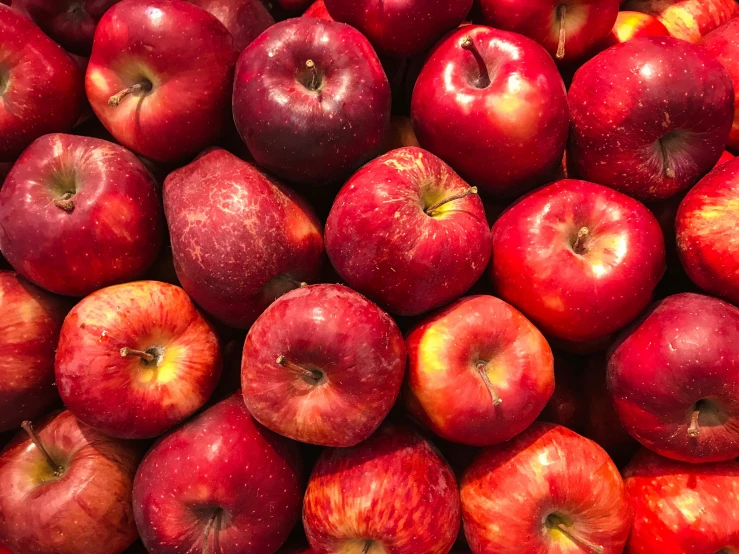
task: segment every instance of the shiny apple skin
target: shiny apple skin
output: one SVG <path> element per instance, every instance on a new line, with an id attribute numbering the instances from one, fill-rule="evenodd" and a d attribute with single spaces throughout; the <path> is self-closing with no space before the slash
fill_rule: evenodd
<path id="1" fill-rule="evenodd" d="M 230 98 L 233 81 L 233 71 L 238 53 L 231 35 L 216 17 L 193 5 L 179 0 L 123 0 L 106 12 L 98 25 L 85 80 L 87 96 L 98 119 L 121 144 L 139 154 L 160 162 L 179 162 L 195 154 L 219 138 L 230 115 Z M 115 108 L 108 104 L 110 96 L 147 79 L 153 87 L 150 91 L 130 94 Z"/>
<path id="2" fill-rule="evenodd" d="M 432 444 L 410 429 L 395 423 L 385 423 L 367 441 L 348 449 L 326 449 L 321 455 L 308 482 L 303 509 L 303 524 L 311 547 L 316 554 L 332 554 L 336 552 L 377 554 L 388 552 L 395 554 L 447 554 L 453 545 L 459 529 L 460 511 L 458 488 L 451 469 Z M 372 541 L 367 551 L 367 541 Z"/>
<path id="3" fill-rule="evenodd" d="M 254 40 L 260 34 L 276 22 L 261 0 L 185 0 L 206 10 L 217 18 L 228 30 L 233 38 L 236 49 L 240 52 Z"/>
<path id="4" fill-rule="evenodd" d="M 38 139 L 27 148 L 13 167 L 0 192 L 0 250 L 15 269 L 26 278 L 46 289 L 59 294 L 74 296 L 83 296 L 108 285 L 129 281 L 141 276 L 154 263 L 163 241 L 164 229 L 161 199 L 155 179 L 136 156 L 121 146 L 99 139 L 62 134 L 49 134 Z M 72 211 L 54 204 L 71 192 Z"/>
<path id="5" fill-rule="evenodd" d="M 88 296 L 75 306 L 67 316 L 62 327 L 55 363 L 56 383 L 63 401 L 76 417 L 94 428 L 111 436 L 123 438 L 147 438 L 156 437 L 191 415 L 205 403 L 215 388 L 221 373 L 221 358 L 218 340 L 213 330 L 180 287 L 154 281 L 140 281 L 104 288 Z M 158 347 L 164 351 L 149 365 L 135 355 L 123 356 L 120 350 L 125 347 L 140 350 Z"/>
<path id="6" fill-rule="evenodd" d="M 659 223 L 646 207 L 632 198 L 606 187 L 583 181 L 565 179 L 534 191 L 509 208 L 492 227 L 493 249 L 490 271 L 493 284 L 500 297 L 515 306 L 545 333 L 566 341 L 584 343 L 605 337 L 628 324 L 650 303 L 653 291 L 665 270 L 665 246 Z M 590 230 L 583 242 L 584 252 L 578 255 L 574 249 L 578 233 L 583 228 Z"/>
<path id="7" fill-rule="evenodd" d="M 359 0 L 348 2 L 344 0 L 325 0 L 326 7 L 332 18 L 355 27 L 366 36 L 377 50 L 382 54 L 398 58 L 406 58 L 426 51 L 446 32 L 456 27 L 462 23 L 472 7 L 473 0 L 386 0 L 379 2 L 372 0 Z"/>
<path id="8" fill-rule="evenodd" d="M 477 554 L 493 552 L 500 554 L 526 552 L 568 554 L 580 554 L 585 551 L 560 531 L 546 524 L 548 516 L 555 514 L 563 519 L 569 527 L 594 544 L 602 547 L 601 554 L 621 554 L 629 532 L 631 518 L 620 473 L 606 453 L 595 443 L 562 426 L 538 422 L 506 444 L 485 448 L 465 473 L 460 486 L 464 531 L 472 551 Z"/>
<path id="9" fill-rule="evenodd" d="M 739 456 L 739 309 L 718 299 L 691 293 L 682 293 L 664 299 L 632 329 L 625 333 L 620 343 L 611 353 L 608 364 L 608 385 L 620 420 L 628 432 L 643 445 L 663 456 L 686 462 L 701 463 L 725 461 Z M 694 437 L 689 436 L 689 426 L 695 409 L 699 410 L 699 435 Z"/>
<path id="10" fill-rule="evenodd" d="M 242 53 L 237 64 L 233 98 L 234 121 L 241 136 L 258 164 L 279 177 L 295 183 L 320 185 L 344 178 L 374 155 L 379 149 L 389 124 L 391 103 L 390 86 L 378 58 L 369 42 L 355 28 L 333 21 L 300 17 L 278 23 L 261 35 Z M 313 77 L 305 65 L 308 60 L 313 61 L 317 73 L 316 90 L 310 88 Z"/>
<path id="11" fill-rule="evenodd" d="M 61 327 L 68 308 L 65 301 L 33 285 L 15 273 L 8 271 L 0 271 L 0 433 L 19 427 L 23 421 L 33 419 L 44 414 L 59 401 L 54 382 L 54 356 Z"/>
<path id="12" fill-rule="evenodd" d="M 447 303 L 466 292 L 484 272 L 490 253 L 490 235 L 481 201 L 476 193 L 447 203 L 428 215 L 425 209 L 444 199 L 471 189 L 442 159 L 420 148 L 407 147 L 392 151 L 368 163 L 347 182 L 336 197 L 326 223 L 326 250 L 334 267 L 348 285 L 399 315 L 416 315 Z"/>
<path id="13" fill-rule="evenodd" d="M 700 38 L 725 23 L 733 17 L 739 14 L 739 8 L 734 0 L 630 0 L 623 5 L 623 9 L 643 12 L 658 18 L 667 28 L 673 37 L 694 43 L 699 42 Z"/>
<path id="14" fill-rule="evenodd" d="M 735 552 L 739 547 L 739 463 L 734 460 L 721 463 L 688 464 L 663 458 L 643 448 L 624 470 L 624 482 L 628 499 L 634 514 L 632 530 L 625 550 L 625 554 L 683 553 L 688 554 L 710 554 Z"/>
<path id="15" fill-rule="evenodd" d="M 333 20 L 326 7 L 324 0 L 315 0 L 302 15 L 304 17 L 311 17 L 320 19 Z"/>
<path id="16" fill-rule="evenodd" d="M 566 144 L 569 118 L 566 94 L 563 81 L 551 57 L 535 42 L 520 35 L 483 26 L 462 26 L 437 45 L 423 67 L 413 90 L 411 112 L 414 128 L 420 144 L 443 159 L 484 194 L 512 199 L 549 179 L 559 167 Z M 468 37 L 485 63 L 491 82 L 486 88 L 479 83 L 480 71 L 476 55 L 461 46 Z"/>
<path id="17" fill-rule="evenodd" d="M 30 20 L 9 7 L 0 5 L 0 44 L 3 68 L 0 74 L 0 163 L 12 163 L 29 144 L 42 135 L 53 132 L 65 132 L 71 129 L 81 114 L 85 99 L 82 71 L 67 53 L 45 35 Z"/>
<path id="18" fill-rule="evenodd" d="M 730 75 L 734 86 L 735 102 L 734 118 L 727 148 L 735 152 L 739 152 L 739 18 L 734 18 L 711 32 L 702 39 L 700 44 L 721 63 Z"/>
<path id="19" fill-rule="evenodd" d="M 272 301 L 303 281 L 311 282 L 317 280 L 324 260 L 322 228 L 313 212 L 303 199 L 253 166 L 222 149 L 214 149 L 205 153 L 190 164 L 171 173 L 165 181 L 163 191 L 165 212 L 170 232 L 175 269 L 184 289 L 207 312 L 233 327 L 248 328 Z"/>
<path id="20" fill-rule="evenodd" d="M 605 50 L 584 64 L 576 73 L 568 95 L 571 117 L 568 151 L 568 165 L 578 177 L 605 185 L 638 198 L 648 200 L 664 199 L 690 187 L 717 162 L 726 146 L 733 117 L 733 89 L 729 74 L 716 59 L 699 47 L 671 37 L 647 37 L 628 41 Z"/>
<path id="21" fill-rule="evenodd" d="M 421 322 L 407 337 L 409 365 L 406 404 L 411 414 L 444 439 L 474 446 L 487 446 L 507 441 L 528 427 L 545 407 L 554 390 L 554 364 L 552 352 L 545 338 L 520 312 L 500 299 L 482 295 L 462 298 Z M 493 394 L 503 400 L 498 406 L 493 403 Z M 484 370 L 490 383 L 491 391 L 482 375 Z"/>
<path id="22" fill-rule="evenodd" d="M 260 423 L 284 436 L 307 443 L 340 447 L 353 446 L 366 439 L 376 430 L 392 408 L 400 390 L 406 366 L 406 349 L 402 334 L 391 317 L 366 298 L 345 286 L 326 284 L 303 287 L 289 292 L 274 302 L 257 320 L 249 331 L 244 346 L 241 369 L 242 390 L 247 408 Z M 322 374 L 322 380 L 317 384 L 275 362 L 280 356 L 297 365 Z"/>
<path id="23" fill-rule="evenodd" d="M 135 541 L 138 534 L 135 526 L 131 498 L 133 480 L 140 457 L 139 447 L 129 442 L 110 438 L 80 422 L 68 411 L 49 415 L 33 427 L 41 443 L 56 462 L 65 468 L 62 476 L 56 477 L 40 451 L 22 430 L 0 455 L 0 539 L 19 554 L 119 554 Z"/>

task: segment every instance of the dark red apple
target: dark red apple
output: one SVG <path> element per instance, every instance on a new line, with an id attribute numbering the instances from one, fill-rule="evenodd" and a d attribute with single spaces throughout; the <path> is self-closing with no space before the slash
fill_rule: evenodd
<path id="1" fill-rule="evenodd" d="M 326 7 L 324 0 L 315 0 L 302 15 L 304 17 L 311 17 L 320 19 L 333 20 Z"/>
<path id="2" fill-rule="evenodd" d="M 739 8 L 735 0 L 628 0 L 622 7 L 626 10 L 632 10 L 646 13 L 655 17 L 666 26 L 671 35 L 676 38 L 695 43 L 699 42 L 700 38 L 720 26 L 739 13 Z"/>
<path id="3" fill-rule="evenodd" d="M 689 188 L 718 161 L 726 145 L 733 117 L 734 92 L 729 74 L 716 59 L 699 47 L 671 37 L 648 37 L 628 41 L 605 50 L 584 64 L 576 73 L 568 95 L 571 117 L 567 164 L 575 175 L 616 189 L 642 199 L 663 199 Z"/>
<path id="4" fill-rule="evenodd" d="M 483 273 L 490 254 L 490 236 L 483 207 L 474 187 L 470 187 L 442 160 L 420 148 L 408 147 L 395 150 L 368 163 L 349 180 L 337 196 L 326 223 L 326 250 L 335 269 L 349 285 L 399 315 L 416 315 L 449 302 L 467 291 Z"/>
<path id="5" fill-rule="evenodd" d="M 674 459 L 694 463 L 725 461 L 739 456 L 739 309 L 716 298 L 688 293 L 668 297 L 656 305 L 650 313 L 624 335 L 610 356 L 608 364 L 608 385 L 620 420 L 628 432 L 645 446 L 662 455 Z"/>
<path id="6" fill-rule="evenodd" d="M 568 356 L 561 352 L 554 352 L 554 370 L 555 386 L 551 397 L 537 419 L 564 426 L 576 432 L 581 434 L 587 417 L 587 398 L 583 390 L 583 374 L 581 363 L 573 356 Z"/>
<path id="7" fill-rule="evenodd" d="M 420 144 L 446 161 L 467 180 L 480 188 L 481 192 L 501 197 L 515 197 L 550 178 L 560 164 L 566 143 L 569 118 L 565 88 L 556 66 L 549 55 L 535 42 L 520 35 L 482 26 L 464 26 L 449 36 L 435 48 L 423 67 L 413 90 L 411 113 L 415 130 Z"/>
<path id="8" fill-rule="evenodd" d="M 185 0 L 204 9 L 216 17 L 226 27 L 233 37 L 235 46 L 239 52 L 245 48 L 260 34 L 276 22 L 261 0 Z"/>
<path id="9" fill-rule="evenodd" d="M 2 61 L 0 65 L 0 163 L 13 162 L 29 144 L 42 135 L 53 132 L 65 132 L 71 129 L 80 116 L 84 103 L 83 77 L 80 68 L 62 49 L 45 35 L 27 18 L 10 8 L 0 4 L 0 46 Z"/>
<path id="10" fill-rule="evenodd" d="M 383 141 L 382 152 L 386 153 L 399 148 L 411 146 L 416 147 L 420 147 L 414 131 L 411 119 L 406 116 L 392 115 L 390 125 Z"/>
<path id="11" fill-rule="evenodd" d="M 157 443 L 142 462 L 134 482 L 133 495 L 134 516 L 143 542 L 150 554 L 177 554 L 186 552 L 244 554 L 265 554 L 275 552 L 287 538 L 290 531 L 299 518 L 303 487 L 302 466 L 299 452 L 293 443 L 261 427 L 246 410 L 240 392 L 210 408 Z"/>
<path id="12" fill-rule="evenodd" d="M 169 174 L 164 184 L 164 205 L 171 237 L 175 268 L 183 287 L 194 300 L 208 312 L 231 326 L 248 328 L 273 300 L 305 281 L 314 281 L 319 276 L 323 259 L 323 242 L 321 225 L 307 204 L 293 192 L 265 175 L 256 168 L 221 149 L 214 149 L 205 153 L 190 164 Z"/>
<path id="13" fill-rule="evenodd" d="M 286 10 L 291 11 L 299 11 L 303 10 L 310 4 L 312 0 L 276 0 L 279 5 Z"/>
<path id="14" fill-rule="evenodd" d="M 83 296 L 108 285 L 132 280 L 142 275 L 154 262 L 162 243 L 164 226 L 160 196 L 156 181 L 138 158 L 123 147 L 100 139 L 61 134 L 51 134 L 39 138 L 26 149 L 13 167 L 0 192 L 0 250 L 18 272 L 35 283 L 55 293 L 76 296 Z"/>
<path id="15" fill-rule="evenodd" d="M 121 144 L 142 155 L 159 162 L 178 162 L 195 154 L 218 139 L 229 118 L 234 65 L 238 54 L 230 33 L 218 19 L 204 10 L 181 0 L 122 0 L 106 12 L 98 25 L 85 80 L 88 99 L 97 117 Z"/>

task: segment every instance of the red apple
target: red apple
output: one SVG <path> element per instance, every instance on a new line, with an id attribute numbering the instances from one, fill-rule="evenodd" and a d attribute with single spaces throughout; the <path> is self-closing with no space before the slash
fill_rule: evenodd
<path id="1" fill-rule="evenodd" d="M 739 456 L 739 309 L 718 299 L 690 293 L 671 296 L 663 300 L 632 329 L 628 331 L 610 355 L 608 366 L 608 384 L 619 419 L 629 433 L 645 446 L 661 455 L 674 459 L 694 463 L 725 461 Z"/>
<path id="2" fill-rule="evenodd" d="M 121 144 L 140 154 L 159 162 L 176 162 L 191 156 L 218 139 L 229 117 L 231 88 L 237 52 L 231 35 L 218 19 L 204 10 L 180 0 L 122 0 L 106 12 L 98 25 L 86 76 L 87 97 L 97 117 Z"/>
<path id="3" fill-rule="evenodd" d="M 714 168 L 727 162 L 733 159 L 734 159 L 735 156 L 729 152 L 728 151 L 724 151 L 723 153 L 714 167 Z"/>
<path id="4" fill-rule="evenodd" d="M 0 163 L 13 162 L 31 142 L 42 135 L 53 132 L 65 132 L 71 129 L 80 116 L 84 102 L 84 94 L 82 73 L 77 64 L 56 44 L 45 35 L 27 18 L 10 8 L 0 4 L 0 44 L 2 60 L 0 67 Z"/>
<path id="5" fill-rule="evenodd" d="M 135 541 L 138 534 L 134 523 L 131 494 L 134 475 L 140 457 L 138 446 L 108 437 L 79 422 L 68 410 L 45 417 L 34 428 L 29 421 L 24 422 L 24 430 L 0 454 L 0 540 L 19 554 L 119 554 Z"/>
<path id="6" fill-rule="evenodd" d="M 584 181 L 566 179 L 536 190 L 508 209 L 493 226 L 493 250 L 490 272 L 494 287 L 503 299 L 517 307 L 544 332 L 563 340 L 584 343 L 604 338 L 628 324 L 650 303 L 653 291 L 665 269 L 664 239 L 657 220 L 644 205 L 612 189 Z"/>
<path id="7" fill-rule="evenodd" d="M 411 104 L 411 115 L 420 144 L 446 161 L 469 182 L 480 187 L 481 192 L 501 197 L 515 197 L 550 178 L 561 162 L 566 143 L 569 118 L 565 88 L 556 66 L 545 50 L 531 40 L 516 34 L 476 25 L 464 26 L 449 36 L 434 49 L 416 81 Z"/>
<path id="8" fill-rule="evenodd" d="M 241 376 L 243 394 L 247 408 L 258 421 L 270 429 L 290 438 L 314 444 L 333 446 L 352 446 L 368 438 L 377 428 L 390 411 L 400 391 L 406 364 L 406 350 L 402 335 L 393 319 L 363 296 L 344 286 L 327 284 L 304 287 L 290 292 L 273 303 L 257 320 L 249 331 L 243 349 Z"/>
<path id="9" fill-rule="evenodd" d="M 576 73 L 568 95 L 571 119 L 567 164 L 578 176 L 616 189 L 641 199 L 659 199 L 666 198 L 690 187 L 718 161 L 726 145 L 733 116 L 733 89 L 729 75 L 719 62 L 701 48 L 671 37 L 648 37 L 628 41 L 605 50 L 584 64 Z"/>
<path id="10" fill-rule="evenodd" d="M 635 11 L 620 11 L 611 32 L 597 45 L 598 51 L 636 38 L 641 38 L 651 36 L 669 36 L 669 32 L 665 26 L 655 17 L 647 14 Z"/>
<path id="11" fill-rule="evenodd" d="M 320 19 L 333 20 L 326 7 L 324 0 L 315 0 L 302 15 L 304 17 L 311 17 Z"/>
<path id="12" fill-rule="evenodd" d="M 562 426 L 538 422 L 510 442 L 485 449 L 466 472 L 461 482 L 461 498 L 465 536 L 473 552 L 504 554 L 523 552 L 530 553 L 556 553 L 621 554 L 628 535 L 630 526 L 630 515 L 622 480 L 617 469 L 606 453 L 595 443 Z"/>
<path id="13" fill-rule="evenodd" d="M 718 463 L 696 465 L 667 460 L 643 448 L 624 471 L 624 485 L 634 516 L 632 530 L 625 550 L 627 554 L 679 553 L 692 554 L 729 554 L 739 548 L 739 519 L 735 516 L 739 510 L 739 463 L 735 460 Z"/>
<path id="14" fill-rule="evenodd" d="M 34 286 L 13 272 L 0 271 L 0 432 L 16 428 L 25 420 L 41 416 L 59 401 L 54 384 L 54 354 L 63 320 L 67 310 L 66 302 Z"/>
<path id="15" fill-rule="evenodd" d="M 431 444 L 414 431 L 393 423 L 385 423 L 371 438 L 355 447 L 344 449 L 326 449 L 321 455 L 309 480 L 303 507 L 303 522 L 310 545 L 316 554 L 328 554 L 339 552 L 362 554 L 378 554 L 389 552 L 396 554 L 446 554 L 451 548 L 458 532 L 460 512 L 458 489 L 451 469 Z"/>
<path id="16" fill-rule="evenodd" d="M 442 438 L 458 443 L 485 446 L 507 441 L 528 427 L 545 407 L 554 390 L 553 354 L 544 337 L 523 315 L 510 305 L 492 296 L 471 296 L 459 300 L 421 322 L 407 337 L 408 356 L 409 360 L 407 406 L 414 416 Z"/>
<path id="17" fill-rule="evenodd" d="M 368 163 L 349 180 L 337 196 L 326 223 L 326 250 L 335 269 L 349 285 L 399 315 L 416 315 L 449 302 L 467 291 L 483 273 L 490 254 L 490 239 L 483 206 L 474 188 L 465 183 L 448 165 L 432 154 L 419 148 L 408 147 L 395 150 Z"/>
<path id="18" fill-rule="evenodd" d="M 735 0 L 630 0 L 624 4 L 623 9 L 643 12 L 658 18 L 667 28 L 673 37 L 695 43 L 704 35 L 720 26 L 739 13 Z"/>
<path id="19" fill-rule="evenodd" d="M 280 6 L 286 10 L 291 11 L 299 11 L 303 10 L 310 4 L 312 0 L 276 0 Z"/>
<path id="20" fill-rule="evenodd" d="M 276 22 L 261 0 L 185 0 L 204 9 L 216 17 L 226 27 L 233 37 L 236 48 L 240 52 L 247 46 L 260 34 Z"/>
<path id="21" fill-rule="evenodd" d="M 585 423 L 587 412 L 587 398 L 583 390 L 583 372 L 579 362 L 574 357 L 566 356 L 560 352 L 556 352 L 554 358 L 554 368 L 555 386 L 551 397 L 537 419 L 561 425 L 581 434 Z"/>
<path id="22" fill-rule="evenodd" d="M 108 435 L 123 438 L 143 438 L 156 437 L 191 415 L 202 406 L 214 390 L 221 371 L 220 351 L 216 335 L 182 289 L 173 285 L 152 281 L 142 281 L 104 288 L 88 296 L 73 308 L 64 321 L 55 360 L 56 382 L 62 399 L 71 412 L 82 421 Z"/>
<path id="23" fill-rule="evenodd" d="M 169 174 L 164 184 L 164 205 L 171 237 L 175 268 L 183 287 L 194 300 L 210 313 L 231 326 L 248 328 L 271 302 L 282 294 L 300 285 L 301 281 L 314 281 L 320 273 L 323 257 L 323 243 L 321 225 L 306 203 L 294 193 L 250 165 L 222 149 L 214 149 L 205 153 L 190 164 Z"/>
<path id="24" fill-rule="evenodd" d="M 294 182 L 309 184 L 325 184 L 344 177 L 374 155 L 379 149 L 389 122 L 391 101 L 389 84 L 380 63 L 369 42 L 354 28 L 340 23 L 313 18 L 295 18 L 276 24 L 261 35 L 242 53 L 237 64 L 233 98 L 234 119 L 237 129 L 257 163 L 278 176 Z"/>
<path id="25" fill-rule="evenodd" d="M 83 296 L 108 285 L 131 280 L 142 275 L 154 262 L 162 244 L 164 223 L 161 212 L 161 200 L 156 181 L 138 158 L 123 147 L 100 139 L 61 134 L 51 134 L 39 138 L 27 148 L 13 167 L 0 192 L 0 250 L 18 272 L 35 283 L 55 293 L 76 296 Z"/>

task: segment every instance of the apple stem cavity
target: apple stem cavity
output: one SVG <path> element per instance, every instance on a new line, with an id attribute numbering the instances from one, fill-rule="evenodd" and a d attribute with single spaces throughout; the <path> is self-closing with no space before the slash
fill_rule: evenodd
<path id="1" fill-rule="evenodd" d="M 700 434 L 699 419 L 700 414 L 700 410 L 697 406 L 692 413 L 691 418 L 690 424 L 687 431 L 689 437 L 693 438 L 697 438 Z"/>
<path id="2" fill-rule="evenodd" d="M 366 540 L 362 551 L 362 554 L 368 554 L 371 547 L 372 547 L 373 541 L 371 540 Z"/>
<path id="3" fill-rule="evenodd" d="M 281 355 L 276 359 L 276 363 L 289 370 L 306 379 L 310 382 L 314 384 L 318 383 L 322 379 L 323 375 L 320 371 L 314 370 L 310 370 L 292 362 L 287 360 L 285 356 Z"/>
<path id="4" fill-rule="evenodd" d="M 665 177 L 669 179 L 674 179 L 676 175 L 671 163 L 669 157 L 664 141 L 661 139 L 659 140 L 663 162 L 663 169 Z"/>
<path id="5" fill-rule="evenodd" d="M 472 53 L 478 65 L 479 73 L 478 81 L 475 85 L 479 88 L 486 88 L 492 83 L 487 69 L 487 65 L 476 47 L 471 37 L 468 35 L 462 38 L 461 47 L 471 53 Z"/>
<path id="6" fill-rule="evenodd" d="M 67 192 L 62 195 L 62 197 L 53 201 L 54 205 L 59 208 L 68 213 L 70 213 L 74 210 L 75 206 L 74 202 L 72 199 L 75 193 Z"/>
<path id="7" fill-rule="evenodd" d="M 148 79 L 142 81 L 122 90 L 109 98 L 108 105 L 113 108 L 117 108 L 123 99 L 130 94 L 134 94 L 140 92 L 150 92 L 152 89 L 152 83 Z"/>
<path id="8" fill-rule="evenodd" d="M 461 199 L 474 194 L 478 193 L 478 188 L 474 186 L 463 192 L 458 193 L 434 203 L 430 207 L 426 208 L 425 213 L 429 215 L 440 207 L 450 202 Z"/>
<path id="9" fill-rule="evenodd" d="M 316 69 L 315 64 L 312 59 L 308 59 L 305 63 L 305 67 L 310 71 L 311 75 L 311 80 L 307 88 L 315 92 L 319 87 L 319 77 Z"/>
<path id="10" fill-rule="evenodd" d="M 58 476 L 64 471 L 61 465 L 54 461 L 52 457 L 44 447 L 34 430 L 31 421 L 26 420 L 22 422 L 21 427 L 28 435 L 31 441 L 42 454 L 48 464 L 53 470 L 54 474 Z"/>
<path id="11" fill-rule="evenodd" d="M 133 356 L 137 356 L 146 362 L 153 362 L 156 357 L 146 351 L 134 349 L 126 347 L 120 348 L 120 354 L 122 357 Z"/>
<path id="12" fill-rule="evenodd" d="M 586 227 L 581 227 L 578 232 L 576 239 L 572 247 L 573 251 L 577 254 L 584 254 L 586 251 L 585 245 L 584 243 L 589 234 L 589 229 Z"/>
<path id="13" fill-rule="evenodd" d="M 211 531 L 217 534 L 220 528 L 221 517 L 224 511 L 220 508 L 216 508 L 208 520 L 207 524 L 204 530 L 203 554 L 209 554 L 210 550 L 209 545 L 209 539 Z"/>
<path id="14" fill-rule="evenodd" d="M 603 546 L 596 544 L 589 540 L 580 533 L 571 527 L 565 524 L 560 517 L 555 514 L 550 514 L 547 518 L 547 524 L 550 528 L 558 530 L 574 543 L 580 547 L 593 554 L 603 554 L 604 550 Z"/>
<path id="15" fill-rule="evenodd" d="M 561 60 L 565 57 L 565 53 L 566 31 L 565 19 L 567 11 L 567 4 L 561 4 L 557 6 L 557 16 L 558 14 L 560 28 L 559 29 L 559 34 L 558 45 L 556 53 L 556 59 Z"/>
<path id="16" fill-rule="evenodd" d="M 498 406 L 502 403 L 502 399 L 497 392 L 494 387 L 487 373 L 486 368 L 486 364 L 480 362 L 477 367 L 478 371 L 481 376 L 484 383 L 490 394 L 492 403 L 494 407 Z"/>

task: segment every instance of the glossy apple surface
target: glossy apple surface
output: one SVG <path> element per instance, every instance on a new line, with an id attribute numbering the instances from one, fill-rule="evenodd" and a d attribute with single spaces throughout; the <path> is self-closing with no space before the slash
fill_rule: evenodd
<path id="1" fill-rule="evenodd" d="M 175 269 L 184 289 L 203 309 L 231 326 L 248 328 L 273 300 L 304 282 L 317 280 L 323 260 L 323 242 L 321 226 L 307 203 L 290 190 L 267 176 L 253 166 L 222 149 L 214 149 L 205 153 L 190 164 L 171 173 L 165 181 L 163 191 L 165 212 L 170 232 Z"/>
<path id="2" fill-rule="evenodd" d="M 226 27 L 233 37 L 235 46 L 239 52 L 245 48 L 260 34 L 276 22 L 261 0 L 186 0 L 204 9 L 216 17 Z"/>
<path id="3" fill-rule="evenodd" d="M 275 552 L 287 538 L 290 530 L 300 517 L 303 482 L 300 453 L 293 443 L 260 426 L 246 410 L 240 392 L 217 404 L 165 437 L 147 454 L 137 473 L 133 490 L 134 515 L 143 542 L 150 554 L 176 554 L 186 552 L 245 554 L 265 554 Z"/>
<path id="4" fill-rule="evenodd" d="M 673 37 L 697 44 L 700 38 L 723 24 L 739 13 L 739 9 L 735 0 L 630 0 L 623 5 L 623 9 L 643 12 L 658 18 L 667 28 Z"/>
<path id="5" fill-rule="evenodd" d="M 621 342 L 611 353 L 608 364 L 608 385 L 620 420 L 628 432 L 644 445 L 663 456 L 692 463 L 725 461 L 739 456 L 739 309 L 725 302 L 711 297 L 684 292 L 664 299 L 632 329 L 626 332 Z"/>
<path id="6" fill-rule="evenodd" d="M 326 250 L 335 269 L 351 287 L 399 315 L 416 315 L 451 301 L 469 289 L 484 271 L 490 252 L 490 239 L 483 206 L 474 188 L 469 186 L 442 160 L 420 148 L 408 147 L 395 150 L 368 163 L 349 180 L 336 197 L 326 223 Z"/>
<path id="7" fill-rule="evenodd" d="M 564 84 L 552 59 L 541 47 L 531 40 L 513 33 L 476 25 L 462 27 L 437 45 L 423 67 L 413 90 L 411 113 L 415 130 L 420 144 L 446 161 L 464 178 L 487 194 L 502 197 L 515 197 L 550 178 L 561 161 L 567 140 L 568 110 Z"/>
<path id="8" fill-rule="evenodd" d="M 603 51 L 582 66 L 576 73 L 568 95 L 571 117 L 567 164 L 579 177 L 611 187 L 641 199 L 664 199 L 688 188 L 716 164 L 726 146 L 733 117 L 733 89 L 729 74 L 716 59 L 699 47 L 671 37 L 648 37 L 628 41 Z"/>
<path id="9" fill-rule="evenodd" d="M 318 554 L 341 552 L 361 554 L 381 554 L 385 552 L 396 554 L 447 554 L 454 543 L 459 527 L 460 509 L 458 489 L 452 471 L 433 445 L 411 430 L 393 423 L 386 423 L 368 440 L 352 448 L 324 450 L 314 468 L 307 487 L 303 509 L 303 523 L 311 548 Z"/>
<path id="10" fill-rule="evenodd" d="M 140 281 L 104 288 L 88 296 L 72 309 L 63 324 L 55 361 L 56 383 L 64 403 L 80 420 L 109 435 L 124 438 L 148 438 L 157 436 L 188 417 L 203 405 L 215 388 L 221 371 L 220 349 L 216 335 L 182 289 L 173 285 L 152 281 Z"/>

